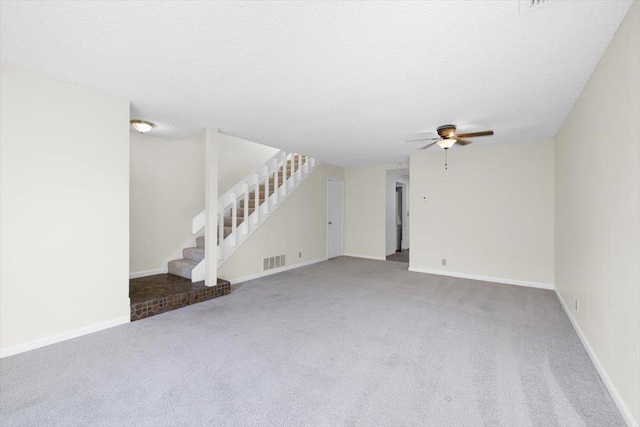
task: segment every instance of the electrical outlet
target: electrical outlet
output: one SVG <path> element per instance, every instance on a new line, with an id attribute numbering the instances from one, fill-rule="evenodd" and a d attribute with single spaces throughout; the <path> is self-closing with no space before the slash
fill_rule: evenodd
<path id="1" fill-rule="evenodd" d="M 441 261 L 441 265 L 444 266 L 448 265 L 447 264 L 447 259 L 442 259 Z"/>
<path id="2" fill-rule="evenodd" d="M 579 302 L 576 298 L 575 303 L 575 311 L 578 312 L 579 310 Z"/>
<path id="3" fill-rule="evenodd" d="M 299 258 L 302 258 L 302 252 L 299 252 Z"/>

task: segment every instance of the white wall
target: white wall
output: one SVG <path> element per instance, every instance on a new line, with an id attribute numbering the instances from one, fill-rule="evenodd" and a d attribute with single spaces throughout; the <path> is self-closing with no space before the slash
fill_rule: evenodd
<path id="1" fill-rule="evenodd" d="M 255 172 L 256 169 L 280 150 L 278 149 L 219 133 L 216 138 L 219 162 L 218 169 L 218 195 L 222 195 L 249 174 Z"/>
<path id="2" fill-rule="evenodd" d="M 4 356 L 119 323 L 129 322 L 128 280 L 129 232 L 129 102 L 6 65 L 1 65 L 0 78 L 0 352 Z"/>
<path id="3" fill-rule="evenodd" d="M 444 152 L 438 147 L 411 155 L 411 236 L 410 269 L 449 274 L 461 274 L 491 278 L 496 281 L 523 282 L 527 284 L 551 287 L 554 280 L 554 173 L 553 140 L 525 143 L 501 144 L 483 146 L 453 147 L 448 155 L 449 169 L 444 169 Z M 447 267 L 441 265 L 442 258 L 447 259 Z"/>
<path id="4" fill-rule="evenodd" d="M 640 165 L 640 5 L 636 0 L 612 41 L 556 138 L 556 287 L 582 332 L 614 390 L 626 404 L 628 418 L 634 417 L 636 426 L 640 420 Z M 575 299 L 579 301 L 579 312 L 574 309 Z"/>
<path id="5" fill-rule="evenodd" d="M 387 165 L 378 165 L 349 167 L 344 169 L 345 183 L 345 255 L 384 260 L 387 252 L 386 242 L 387 194 L 387 170 L 399 168 L 406 168 L 408 164 L 391 164 Z"/>
<path id="6" fill-rule="evenodd" d="M 397 234 L 396 201 L 396 191 L 397 183 L 404 184 L 402 206 L 403 204 L 402 249 L 408 249 L 410 238 L 410 221 L 406 214 L 409 210 L 409 197 L 410 193 L 409 176 L 409 169 L 393 169 L 386 171 L 387 175 L 386 192 L 386 255 L 396 253 Z"/>
<path id="7" fill-rule="evenodd" d="M 261 226 L 242 247 L 235 252 L 218 270 L 218 276 L 234 283 L 243 278 L 262 274 L 262 258 L 285 254 L 287 267 L 327 259 L 327 178 L 344 179 L 343 169 L 325 164 L 320 164 L 316 169 L 296 190 Z M 302 257 L 298 256 L 302 251 Z"/>
<path id="8" fill-rule="evenodd" d="M 130 272 L 143 274 L 147 272 L 156 274 L 168 257 L 192 237 L 192 219 L 203 210 L 205 198 L 205 156 L 204 133 L 184 139 L 174 140 L 160 138 L 132 131 L 130 135 L 130 222 Z"/>

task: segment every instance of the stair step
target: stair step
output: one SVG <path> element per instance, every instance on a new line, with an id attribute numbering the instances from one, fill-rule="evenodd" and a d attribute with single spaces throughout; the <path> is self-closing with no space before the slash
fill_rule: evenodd
<path id="1" fill-rule="evenodd" d="M 192 261 L 184 259 L 179 259 L 175 260 L 169 261 L 168 266 L 168 273 L 187 279 L 191 279 L 192 269 L 198 264 Z"/>
<path id="2" fill-rule="evenodd" d="M 182 250 L 183 258 L 190 261 L 197 263 L 201 262 L 205 257 L 205 252 L 204 248 L 196 247 L 191 247 L 189 248 L 185 248 Z"/>
<path id="3" fill-rule="evenodd" d="M 237 215 L 240 219 L 240 217 L 244 218 L 244 208 L 242 207 L 238 207 L 237 211 Z M 248 215 L 251 215 L 255 210 L 255 208 L 249 207 L 248 211 Z"/>
<path id="4" fill-rule="evenodd" d="M 224 238 L 228 237 L 232 232 L 233 231 L 233 227 L 231 226 L 224 226 Z M 219 239 L 219 234 L 218 237 Z"/>
<path id="5" fill-rule="evenodd" d="M 225 216 L 224 219 L 224 226 L 232 226 L 232 217 Z M 237 226 L 238 226 L 244 222 L 244 216 L 238 216 L 237 219 Z"/>
<path id="6" fill-rule="evenodd" d="M 249 208 L 254 208 L 256 207 L 255 198 L 250 198 L 249 201 L 249 205 L 248 203 Z M 239 208 L 243 208 L 244 206 L 244 200 L 241 200 L 239 206 Z M 264 198 L 262 198 L 258 200 L 260 205 L 264 202 Z"/>

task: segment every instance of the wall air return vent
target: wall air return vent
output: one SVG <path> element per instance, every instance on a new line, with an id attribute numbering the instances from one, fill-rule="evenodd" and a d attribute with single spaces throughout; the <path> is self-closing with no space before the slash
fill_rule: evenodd
<path id="1" fill-rule="evenodd" d="M 264 271 L 276 268 L 284 267 L 286 264 L 286 259 L 285 255 L 280 255 L 262 259 L 263 260 L 263 271 Z"/>
<path id="2" fill-rule="evenodd" d="M 527 13 L 538 10 L 548 5 L 555 0 L 520 0 L 519 4 L 520 6 L 520 14 Z"/>

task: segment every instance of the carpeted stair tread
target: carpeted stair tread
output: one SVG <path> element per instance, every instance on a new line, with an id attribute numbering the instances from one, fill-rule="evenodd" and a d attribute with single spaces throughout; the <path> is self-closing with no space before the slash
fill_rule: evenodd
<path id="1" fill-rule="evenodd" d="M 168 273 L 182 277 L 186 279 L 191 279 L 191 274 L 193 269 L 198 263 L 189 260 L 183 259 L 178 259 L 174 260 L 168 262 Z"/>
<path id="2" fill-rule="evenodd" d="M 189 247 L 182 250 L 184 260 L 185 259 L 197 263 L 201 262 L 205 257 L 205 252 L 204 248 L 196 247 Z"/>

